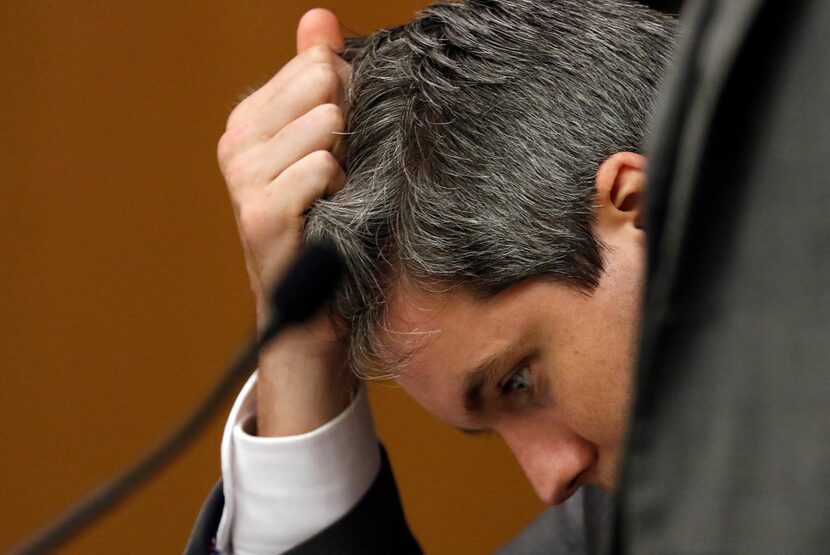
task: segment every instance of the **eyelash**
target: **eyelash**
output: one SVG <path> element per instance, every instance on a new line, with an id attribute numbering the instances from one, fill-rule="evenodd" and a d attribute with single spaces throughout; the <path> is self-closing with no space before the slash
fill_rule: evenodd
<path id="1" fill-rule="evenodd" d="M 508 378 L 504 383 L 500 385 L 500 397 L 508 396 L 517 393 L 527 393 L 531 391 L 533 387 L 530 378 L 530 369 L 528 366 L 524 366 Z M 523 385 L 526 389 L 519 389 L 511 387 L 511 384 L 516 383 L 516 379 L 525 373 L 525 377 Z"/>

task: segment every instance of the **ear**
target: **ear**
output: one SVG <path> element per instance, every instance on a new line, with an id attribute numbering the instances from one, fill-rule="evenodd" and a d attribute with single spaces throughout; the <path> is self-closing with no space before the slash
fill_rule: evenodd
<path id="1" fill-rule="evenodd" d="M 644 156 L 631 152 L 618 152 L 608 157 L 600 166 L 596 174 L 595 185 L 598 205 L 596 225 L 600 229 L 609 230 L 630 225 L 640 230 L 644 228 L 645 207 L 644 198 L 646 160 Z"/>

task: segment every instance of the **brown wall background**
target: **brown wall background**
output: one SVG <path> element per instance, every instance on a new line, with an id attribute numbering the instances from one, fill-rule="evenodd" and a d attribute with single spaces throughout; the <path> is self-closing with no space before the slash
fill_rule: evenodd
<path id="1" fill-rule="evenodd" d="M 346 28 L 360 34 L 407 20 L 425 0 L 195 2 L 5 1 L 0 4 L 0 112 L 2 184 L 0 188 L 0 303 L 0 491 L 0 550 L 4 551 L 91 487 L 124 467 L 176 424 L 199 401 L 253 323 L 253 313 L 232 214 L 215 160 L 215 144 L 239 92 L 268 78 L 293 55 L 295 23 L 305 10 L 318 4 L 336 10 Z M 541 508 L 509 453 L 497 439 L 465 437 L 428 416 L 391 384 L 371 389 L 379 431 L 392 457 L 410 524 L 428 553 L 485 553 L 502 544 Z M 63 553 L 180 553 L 201 502 L 218 475 L 221 417 L 189 452 L 142 491 L 71 543 Z"/>

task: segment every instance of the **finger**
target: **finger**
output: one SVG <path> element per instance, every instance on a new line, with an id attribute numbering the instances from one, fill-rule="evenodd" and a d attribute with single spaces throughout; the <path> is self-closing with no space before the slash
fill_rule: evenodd
<path id="1" fill-rule="evenodd" d="M 335 158 L 329 151 L 315 151 L 294 164 L 281 173 L 270 185 L 281 196 L 281 203 L 289 217 L 299 217 L 316 201 L 326 195 L 332 195 L 342 189 L 346 179 L 345 174 Z"/>
<path id="2" fill-rule="evenodd" d="M 323 150 L 333 151 L 344 129 L 344 117 L 340 108 L 334 104 L 322 104 L 312 109 L 304 115 L 285 126 L 277 135 L 257 149 L 256 155 L 259 166 L 258 174 L 262 176 L 265 182 L 270 182 L 287 168 L 314 151 Z"/>
<path id="3" fill-rule="evenodd" d="M 313 46 L 324 45 L 336 52 L 343 52 L 345 44 L 338 20 L 335 14 L 328 10 L 320 8 L 316 8 L 305 13 L 298 23 L 296 38 L 297 52 L 301 53 Z"/>
<path id="4" fill-rule="evenodd" d="M 268 140 L 277 135 L 286 125 L 306 114 L 315 107 L 324 104 L 332 104 L 339 105 L 343 100 L 345 92 L 341 82 L 330 67 L 319 65 L 311 67 L 285 86 L 272 100 L 267 103 L 253 116 L 247 132 L 251 134 L 253 139 L 259 141 Z"/>
<path id="5" fill-rule="evenodd" d="M 341 82 L 341 87 L 345 88 L 351 73 L 351 66 L 326 46 L 311 47 L 291 60 L 264 85 L 255 91 L 237 105 L 228 118 L 226 129 L 241 125 L 250 120 L 264 105 L 277 99 L 280 91 L 288 84 L 307 71 L 312 66 L 317 65 L 330 66 Z"/>

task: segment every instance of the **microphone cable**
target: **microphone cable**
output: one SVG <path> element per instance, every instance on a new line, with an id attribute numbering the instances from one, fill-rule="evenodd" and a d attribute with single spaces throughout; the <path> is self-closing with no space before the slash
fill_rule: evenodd
<path id="1" fill-rule="evenodd" d="M 181 425 L 135 464 L 120 475 L 96 487 L 58 517 L 12 549 L 11 555 L 37 555 L 51 551 L 65 542 L 123 499 L 170 462 L 188 446 L 206 426 L 221 406 L 223 401 L 252 371 L 257 361 L 260 349 L 286 327 L 303 322 L 319 311 L 334 292 L 343 274 L 343 267 L 335 248 L 326 242 L 306 246 L 275 289 L 271 297 L 272 319 L 261 334 L 254 333 L 237 353 L 233 361 L 202 402 Z"/>

